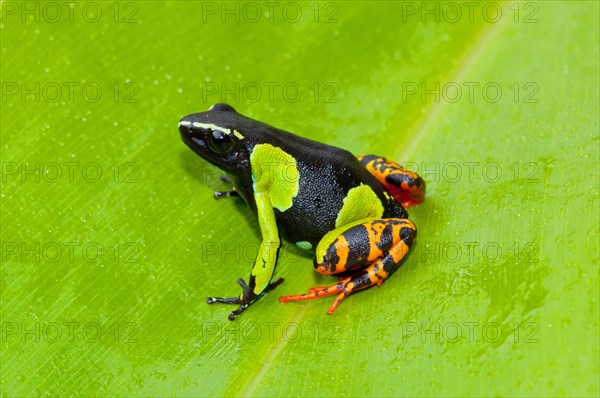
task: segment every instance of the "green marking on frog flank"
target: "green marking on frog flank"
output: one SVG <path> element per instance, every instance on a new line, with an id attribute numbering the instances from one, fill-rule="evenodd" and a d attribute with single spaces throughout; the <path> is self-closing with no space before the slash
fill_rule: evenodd
<path id="1" fill-rule="evenodd" d="M 268 193 L 272 206 L 283 212 L 291 207 L 299 189 L 299 174 L 295 158 L 281 149 L 269 144 L 257 144 L 253 150 L 250 159 L 250 163 L 252 167 L 253 187 L 255 192 L 261 192 Z"/>
<path id="2" fill-rule="evenodd" d="M 382 218 L 384 209 L 381 202 L 370 186 L 362 184 L 358 186 L 350 189 L 343 201 L 343 206 L 339 213 L 335 224 L 336 228 L 349 224 L 357 220 L 368 218 Z"/>

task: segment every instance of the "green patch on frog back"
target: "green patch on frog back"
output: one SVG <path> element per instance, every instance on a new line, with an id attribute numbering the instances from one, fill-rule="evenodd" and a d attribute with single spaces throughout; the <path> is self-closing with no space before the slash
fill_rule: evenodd
<path id="1" fill-rule="evenodd" d="M 257 144 L 253 150 L 250 159 L 250 163 L 252 166 L 252 175 L 254 192 L 263 192 L 268 194 L 273 208 L 283 212 L 291 207 L 299 189 L 299 172 L 297 168 L 297 163 L 295 158 L 278 147 L 268 144 Z"/>
<path id="2" fill-rule="evenodd" d="M 370 186 L 362 184 L 349 190 L 343 201 L 343 205 L 337 217 L 335 224 L 336 228 L 342 226 L 353 223 L 354 221 L 369 218 L 380 218 L 383 216 L 384 208 L 379 198 Z"/>

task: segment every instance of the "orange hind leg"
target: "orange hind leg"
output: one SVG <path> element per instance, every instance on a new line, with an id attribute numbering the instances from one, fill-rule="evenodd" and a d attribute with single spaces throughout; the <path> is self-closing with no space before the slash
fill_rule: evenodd
<path id="1" fill-rule="evenodd" d="M 319 243 L 316 251 L 314 264 L 316 271 L 324 275 L 335 275 L 351 273 L 348 277 L 340 278 L 338 283 L 328 286 L 322 286 L 310 288 L 309 293 L 280 297 L 281 302 L 308 300 L 333 295 L 337 295 L 327 314 L 332 314 L 340 303 L 350 294 L 376 285 L 380 286 L 399 266 L 416 237 L 416 226 L 408 219 L 391 218 L 387 219 L 364 220 L 361 224 L 348 227 L 341 227 L 333 231 L 337 236 L 332 242 L 325 238 Z"/>

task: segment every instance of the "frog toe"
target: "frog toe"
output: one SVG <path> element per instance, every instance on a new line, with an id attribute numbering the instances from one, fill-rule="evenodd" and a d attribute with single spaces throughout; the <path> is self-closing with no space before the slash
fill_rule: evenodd
<path id="1" fill-rule="evenodd" d="M 228 318 L 230 321 L 234 321 L 237 316 L 238 316 L 249 307 L 249 303 L 242 303 L 237 309 L 233 311 L 229 314 Z"/>
<path id="2" fill-rule="evenodd" d="M 238 304 L 241 302 L 239 298 L 239 297 L 226 298 L 214 297 L 209 297 L 207 300 L 207 304 L 221 303 L 230 304 Z"/>

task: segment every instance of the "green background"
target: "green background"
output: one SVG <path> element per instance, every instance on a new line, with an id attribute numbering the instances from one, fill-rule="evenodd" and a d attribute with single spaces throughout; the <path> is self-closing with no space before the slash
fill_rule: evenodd
<path id="1" fill-rule="evenodd" d="M 48 2 L 30 2 L 34 13 L 22 17 L 23 3 L 3 1 L 1 26 L 2 288 L 1 396 L 65 395 L 176 396 L 209 395 L 335 395 L 496 396 L 599 395 L 598 298 L 598 139 L 599 7 L 596 1 L 482 2 L 471 11 L 463 2 L 279 2 L 271 13 L 264 3 L 173 1 L 79 3 L 72 13 L 63 5 L 59 16 Z M 428 181 L 427 201 L 409 212 L 420 230 L 418 239 L 403 267 L 383 285 L 347 298 L 332 317 L 325 314 L 333 299 L 281 304 L 278 295 L 300 293 L 330 281 L 313 272 L 311 258 L 286 244 L 276 272 L 287 281 L 232 323 L 226 319 L 231 307 L 206 306 L 205 297 L 238 295 L 237 277 L 247 277 L 260 237 L 257 222 L 240 199 L 213 201 L 212 191 L 226 188 L 216 171 L 181 144 L 176 125 L 181 117 L 223 100 L 243 113 L 295 133 L 361 153 L 377 153 L 407 164 Z"/>

